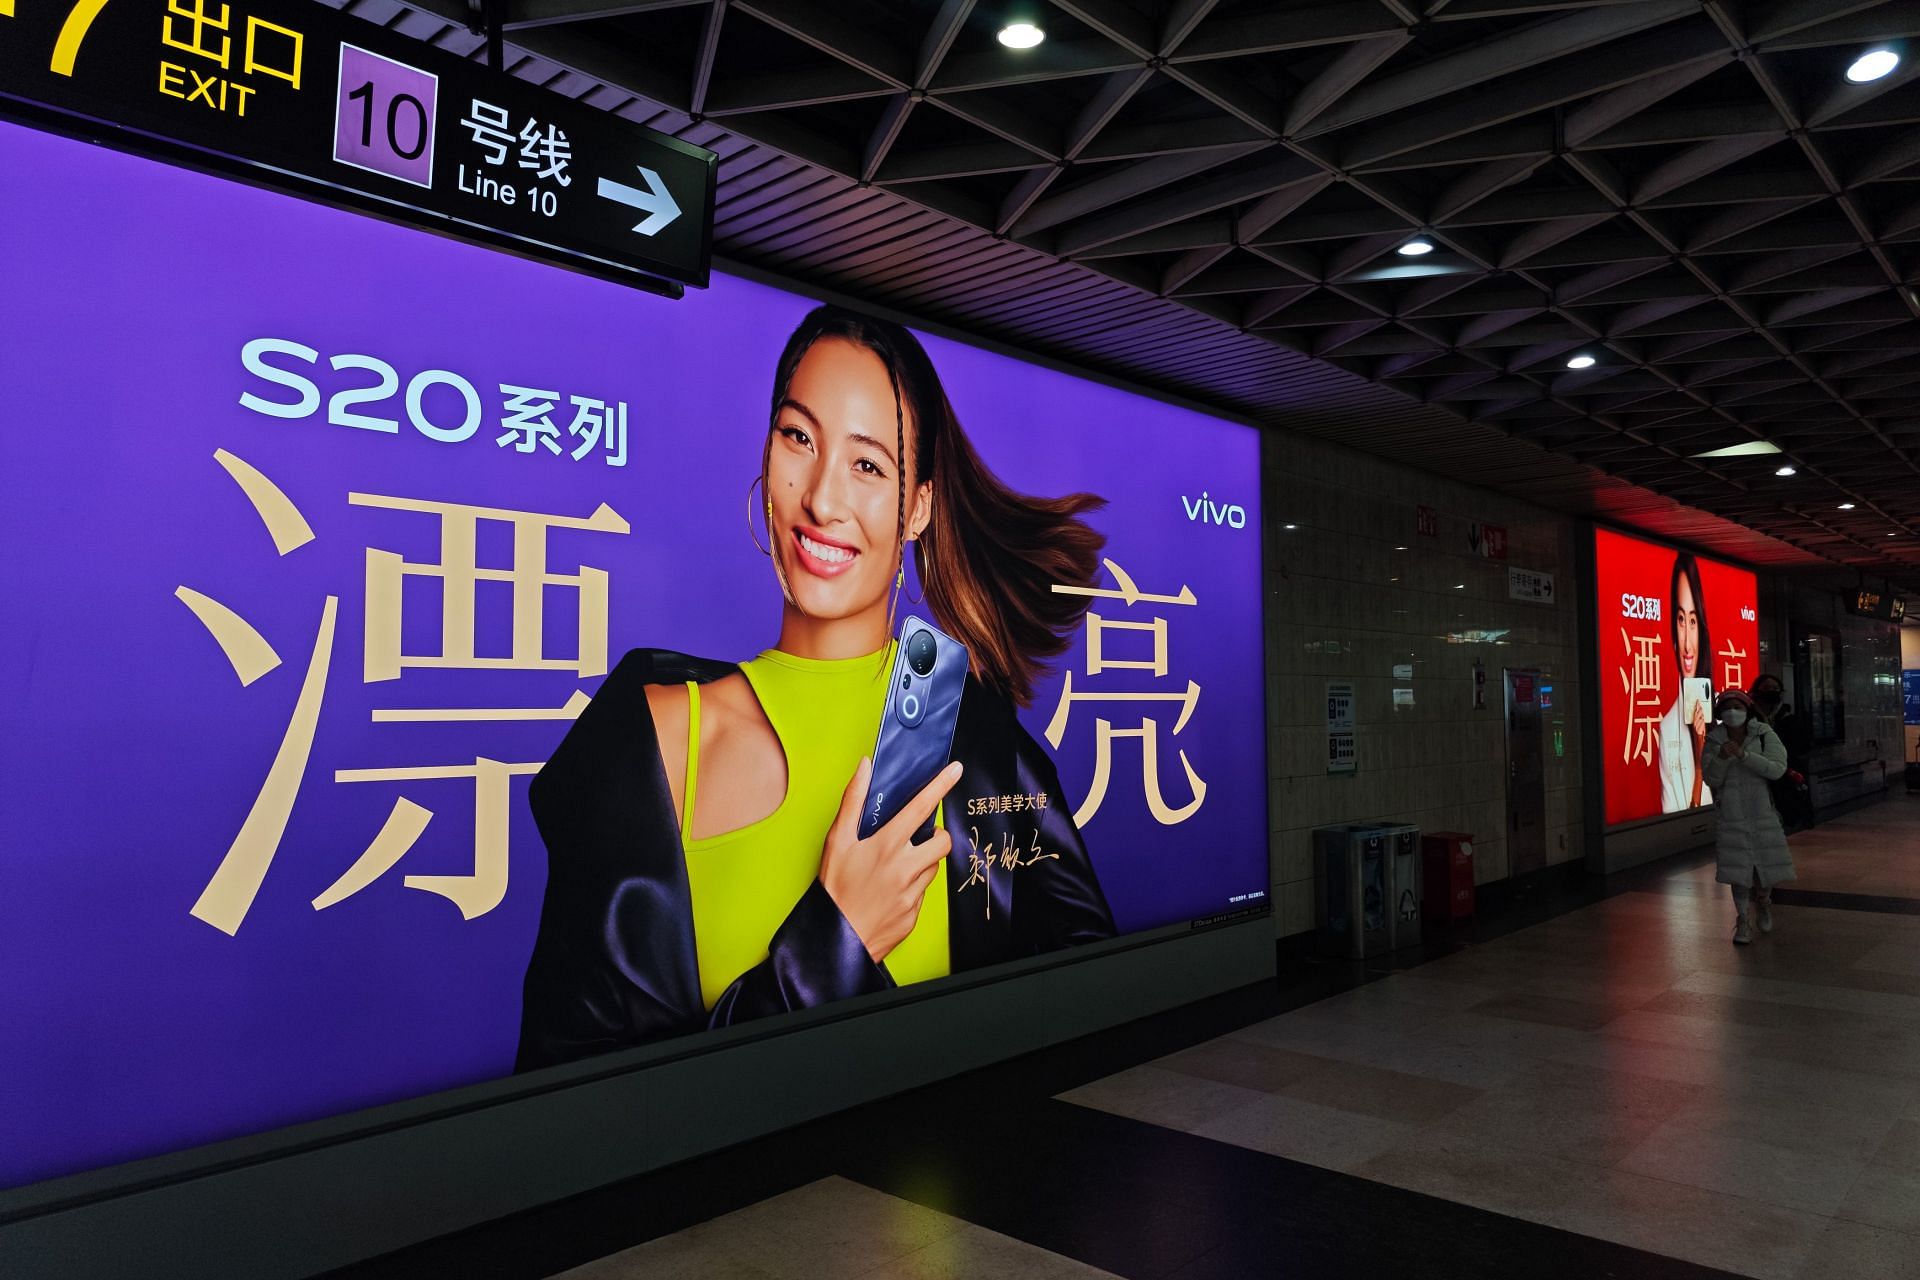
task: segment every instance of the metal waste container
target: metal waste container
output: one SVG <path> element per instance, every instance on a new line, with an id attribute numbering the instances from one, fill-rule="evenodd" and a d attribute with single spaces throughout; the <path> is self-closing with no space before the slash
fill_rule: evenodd
<path id="1" fill-rule="evenodd" d="M 1390 948 L 1396 951 L 1418 945 L 1422 942 L 1424 878 L 1420 833 L 1417 827 L 1405 824 L 1382 824 L 1376 828 L 1389 842 L 1386 853 L 1389 860 L 1389 909 L 1391 934 Z"/>
<path id="2" fill-rule="evenodd" d="M 1320 950 L 1329 955 L 1358 959 L 1386 953 L 1392 946 L 1392 918 L 1388 908 L 1391 874 L 1390 837 L 1377 827 L 1350 824 L 1316 829 L 1313 834 L 1316 889 L 1316 923 Z"/>
<path id="3" fill-rule="evenodd" d="M 1317 896 L 1316 925 L 1323 954 L 1361 959 L 1420 944 L 1422 931 L 1423 872 L 1419 829 L 1407 824 L 1363 823 L 1319 828 L 1313 832 Z"/>

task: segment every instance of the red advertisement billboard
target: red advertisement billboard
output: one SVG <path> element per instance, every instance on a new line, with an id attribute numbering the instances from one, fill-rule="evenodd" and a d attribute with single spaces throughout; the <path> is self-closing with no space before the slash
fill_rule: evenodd
<path id="1" fill-rule="evenodd" d="M 1596 572 L 1599 672 L 1607 825 L 1621 824 L 1712 804 L 1712 797 L 1699 768 L 1700 748 L 1712 718 L 1712 697 L 1730 687 L 1746 688 L 1760 672 L 1757 576 L 1736 566 L 1606 530 L 1596 531 Z"/>

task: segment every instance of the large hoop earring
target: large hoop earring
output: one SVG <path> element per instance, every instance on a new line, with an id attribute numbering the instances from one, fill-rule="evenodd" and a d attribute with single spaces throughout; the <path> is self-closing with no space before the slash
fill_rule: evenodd
<path id="1" fill-rule="evenodd" d="M 910 603 L 917 606 L 924 603 L 924 584 L 919 582 L 919 558 L 916 553 L 916 577 L 917 583 L 921 588 L 922 594 L 917 597 L 910 592 L 906 594 Z M 904 580 L 904 564 L 901 574 Z M 910 543 L 916 539 L 909 539 Z"/>
<path id="2" fill-rule="evenodd" d="M 804 614 L 794 597 L 786 576 L 781 556 L 769 548 L 760 548 L 771 560 L 784 602 Z M 766 490 L 763 479 L 761 485 L 763 497 L 764 517 L 768 532 L 769 544 L 773 541 L 771 532 L 773 513 L 770 491 Z M 750 534 L 752 533 L 750 505 L 748 517 Z M 751 487 L 749 493 L 749 503 L 751 503 Z M 759 545 L 756 538 L 755 545 Z"/>
<path id="3" fill-rule="evenodd" d="M 897 571 L 895 587 L 891 591 L 886 627 L 886 631 L 889 641 L 895 637 L 895 629 L 898 613 L 898 603 L 904 581 L 904 557 Z"/>
<path id="4" fill-rule="evenodd" d="M 746 512 L 746 521 L 750 539 L 760 553 L 764 556 L 772 556 L 769 547 L 762 545 L 759 538 L 752 525 L 752 518 L 754 507 L 752 496 L 755 488 L 762 485 L 763 478 L 757 475 L 750 483 L 747 493 Z"/>

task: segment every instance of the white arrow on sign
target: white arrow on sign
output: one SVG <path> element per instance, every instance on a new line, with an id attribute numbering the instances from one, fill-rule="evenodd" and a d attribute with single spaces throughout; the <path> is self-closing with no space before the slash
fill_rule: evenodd
<path id="1" fill-rule="evenodd" d="M 649 237 L 657 234 L 681 215 L 682 210 L 656 172 L 644 166 L 636 166 L 648 189 L 643 190 L 602 177 L 598 179 L 598 195 L 644 212 L 648 215 L 632 229 L 636 232 Z"/>

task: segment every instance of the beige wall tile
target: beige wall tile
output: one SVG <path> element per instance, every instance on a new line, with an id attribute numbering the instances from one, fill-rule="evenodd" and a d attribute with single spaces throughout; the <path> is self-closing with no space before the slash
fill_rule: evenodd
<path id="1" fill-rule="evenodd" d="M 1501 667 L 1537 667 L 1553 676 L 1557 702 L 1547 721 L 1548 861 L 1581 858 L 1581 831 L 1577 601 L 1582 597 L 1574 566 L 1578 524 L 1565 516 L 1321 442 L 1273 434 L 1264 447 L 1267 534 L 1270 773 L 1273 780 L 1271 862 L 1276 931 L 1282 936 L 1312 928 L 1312 827 L 1373 819 L 1414 822 L 1426 830 L 1466 830 L 1478 838 L 1477 878 L 1482 882 L 1505 878 L 1505 738 L 1499 706 Z M 1542 608 L 1508 599 L 1505 565 L 1475 556 L 1467 532 L 1475 521 L 1507 527 L 1510 564 L 1554 573 L 1563 605 Z M 1325 773 L 1324 695 L 1328 681 L 1351 681 L 1358 697 L 1357 774 L 1337 777 Z M 1470 706 L 1474 660 L 1486 666 L 1490 709 L 1476 712 Z M 1416 506 L 1439 513 L 1438 537 L 1416 534 Z M 1564 753 L 1550 754 L 1556 726 Z"/>

